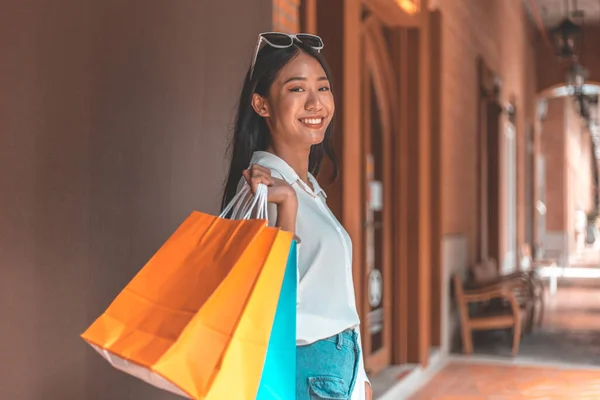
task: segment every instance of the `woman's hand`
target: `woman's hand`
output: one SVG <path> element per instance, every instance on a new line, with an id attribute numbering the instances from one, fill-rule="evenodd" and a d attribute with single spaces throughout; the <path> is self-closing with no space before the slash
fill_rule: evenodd
<path id="1" fill-rule="evenodd" d="M 255 164 L 243 172 L 244 177 L 250 186 L 253 194 L 255 194 L 260 183 L 264 184 L 268 186 L 268 192 L 267 201 L 276 204 L 278 209 L 276 226 L 284 230 L 291 232 L 295 232 L 296 219 L 298 204 L 296 193 L 292 186 L 283 180 L 272 177 L 269 169 L 259 165 Z"/>
<path id="2" fill-rule="evenodd" d="M 248 169 L 242 172 L 244 177 L 250 186 L 253 194 L 255 194 L 260 183 L 265 184 L 268 188 L 268 196 L 267 201 L 278 205 L 278 206 L 289 201 L 297 203 L 296 193 L 292 186 L 283 180 L 271 177 L 271 172 L 268 168 L 255 164 Z"/>

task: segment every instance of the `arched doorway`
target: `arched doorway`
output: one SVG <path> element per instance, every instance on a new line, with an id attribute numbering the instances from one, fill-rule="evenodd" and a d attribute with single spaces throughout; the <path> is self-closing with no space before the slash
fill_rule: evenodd
<path id="1" fill-rule="evenodd" d="M 584 252 L 586 245 L 588 225 L 586 216 L 595 213 L 599 206 L 598 189 L 600 136 L 598 99 L 600 95 L 600 83 L 593 81 L 586 81 L 579 91 L 575 92 L 573 87 L 560 83 L 542 90 L 537 97 L 538 106 L 535 123 L 534 141 L 535 145 L 533 175 L 536 179 L 533 183 L 535 197 L 531 223 L 534 227 L 534 238 L 538 255 L 558 259 L 560 264 L 566 266 L 577 264 L 579 256 Z M 552 291 L 556 290 L 553 283 Z"/>
<path id="2" fill-rule="evenodd" d="M 366 279 L 361 303 L 364 322 L 363 331 L 363 346 L 366 366 L 371 373 L 376 374 L 390 364 L 392 359 L 393 280 L 393 245 L 394 209 L 397 205 L 393 198 L 393 140 L 397 127 L 395 115 L 398 109 L 396 95 L 398 86 L 394 74 L 394 69 L 385 35 L 385 26 L 374 16 L 365 11 L 362 24 L 363 61 L 361 83 L 361 93 L 363 117 L 362 122 L 362 141 L 364 200 L 364 240 L 365 246 L 364 275 Z"/>

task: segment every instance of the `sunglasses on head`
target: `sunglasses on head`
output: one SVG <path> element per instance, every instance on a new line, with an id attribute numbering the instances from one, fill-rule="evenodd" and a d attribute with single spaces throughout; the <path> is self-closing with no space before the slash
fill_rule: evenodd
<path id="1" fill-rule="evenodd" d="M 324 46 L 322 39 L 318 36 L 310 34 L 301 33 L 297 34 L 289 34 L 278 32 L 266 32 L 260 34 L 254 54 L 251 66 L 250 78 L 252 78 L 254 67 L 262 44 L 265 43 L 274 48 L 282 49 L 292 47 L 295 40 L 304 44 L 320 53 Z"/>

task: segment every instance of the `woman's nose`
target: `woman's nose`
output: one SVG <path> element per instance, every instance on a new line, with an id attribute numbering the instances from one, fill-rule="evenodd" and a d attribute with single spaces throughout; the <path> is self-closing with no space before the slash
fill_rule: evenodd
<path id="1" fill-rule="evenodd" d="M 306 111 L 307 110 L 314 111 L 318 111 L 322 109 L 322 104 L 320 100 L 319 93 L 314 91 L 310 91 L 307 98 L 305 106 Z"/>

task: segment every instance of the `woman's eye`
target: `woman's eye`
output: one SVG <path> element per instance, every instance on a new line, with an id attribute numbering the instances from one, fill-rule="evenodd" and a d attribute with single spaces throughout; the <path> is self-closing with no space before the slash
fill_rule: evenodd
<path id="1" fill-rule="evenodd" d="M 303 92 L 304 90 L 303 88 L 299 87 L 293 87 L 295 88 L 291 88 L 290 91 L 293 92 Z"/>
<path id="2" fill-rule="evenodd" d="M 324 91 L 322 92 L 328 91 L 331 89 L 328 87 L 323 87 L 318 90 L 320 91 Z"/>

